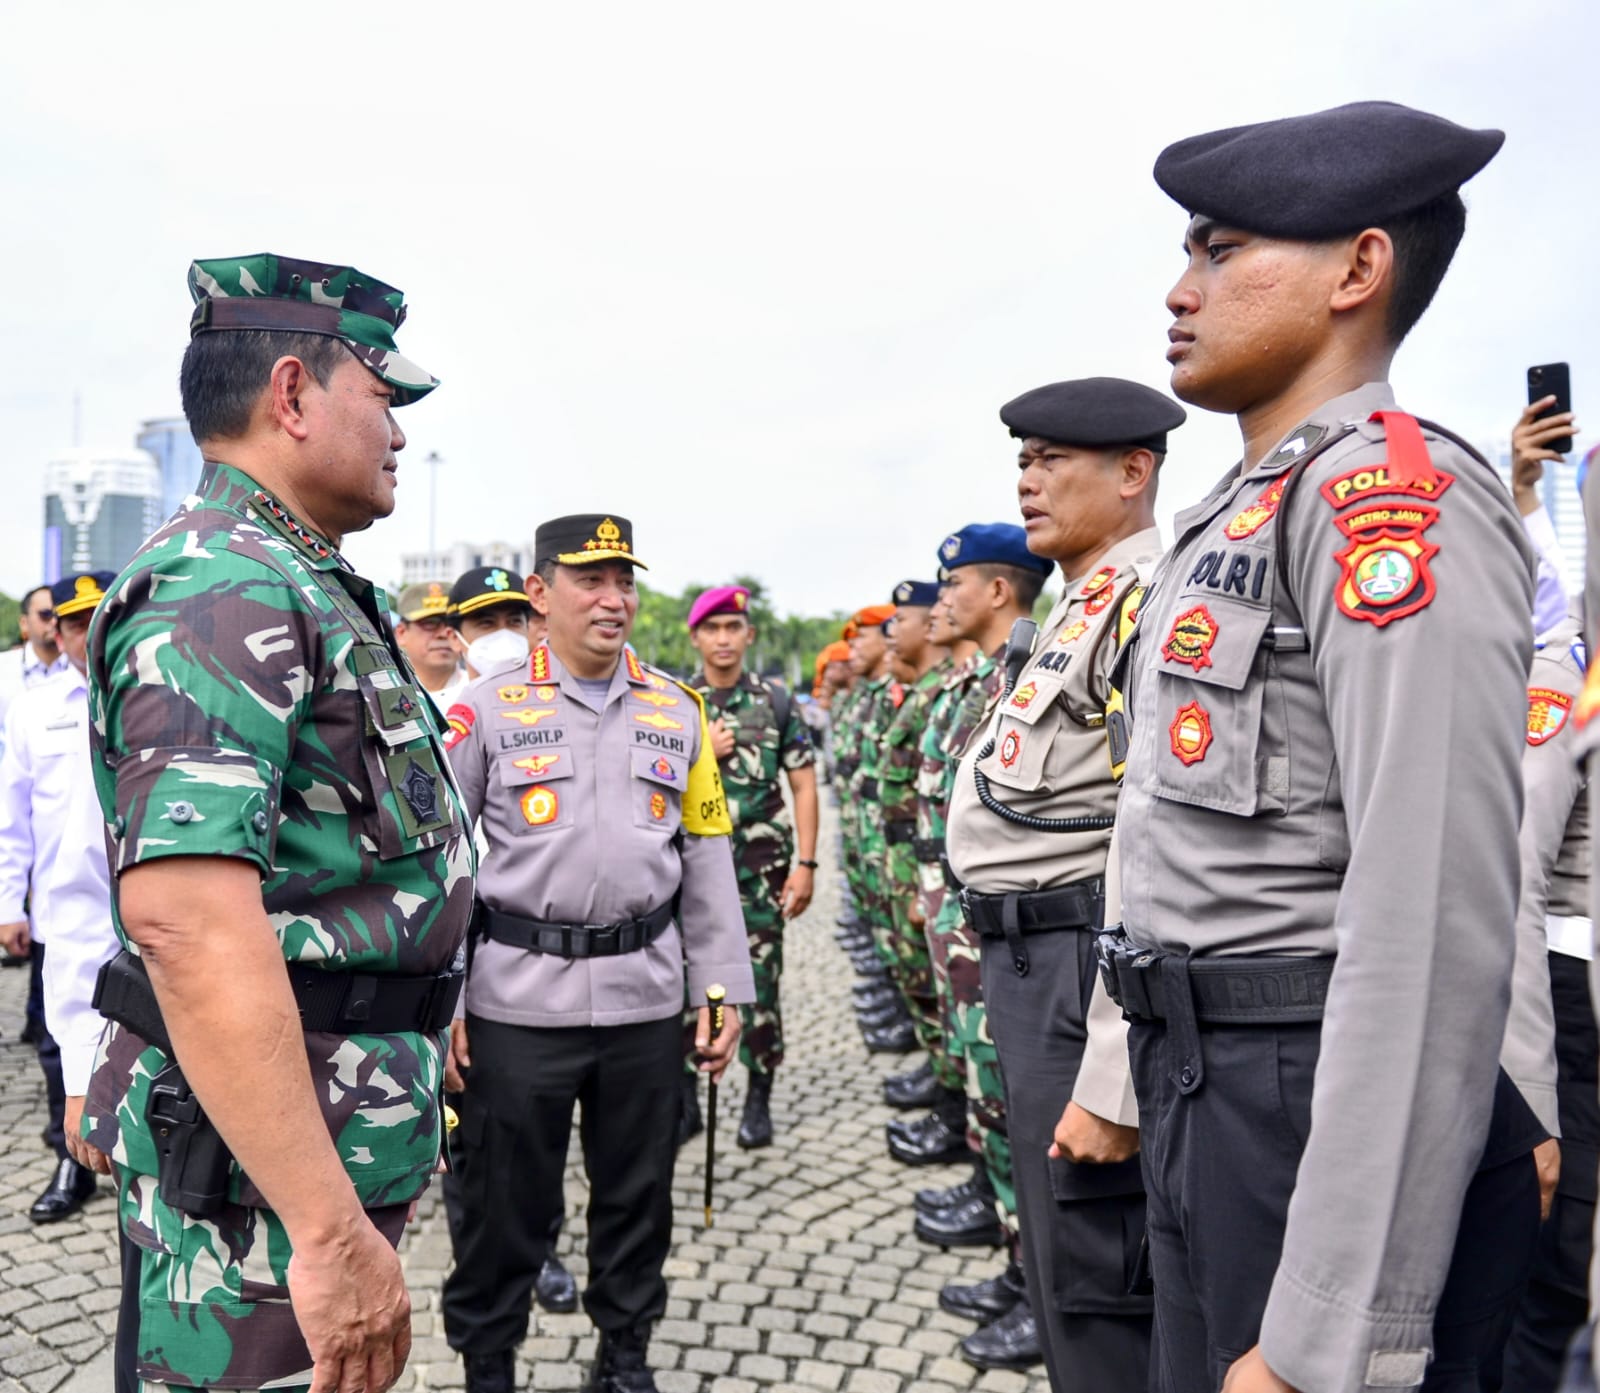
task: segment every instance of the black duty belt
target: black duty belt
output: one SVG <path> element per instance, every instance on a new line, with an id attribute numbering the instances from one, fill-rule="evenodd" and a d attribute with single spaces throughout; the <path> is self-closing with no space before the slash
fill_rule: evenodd
<path id="1" fill-rule="evenodd" d="M 946 843 L 944 838 L 929 838 L 913 837 L 912 842 L 915 858 L 921 864 L 940 864 L 944 856 Z"/>
<path id="2" fill-rule="evenodd" d="M 954 871 L 946 854 L 940 856 L 940 863 L 946 888 L 950 891 L 959 892 L 964 888 L 962 882 Z"/>
<path id="3" fill-rule="evenodd" d="M 1234 956 L 1197 959 L 1137 948 L 1119 934 L 1106 934 L 1098 944 L 1101 978 L 1108 992 L 1130 1018 L 1157 1022 L 1188 1015 L 1198 1022 L 1221 1025 L 1274 1025 L 1311 1023 L 1321 1020 L 1335 960 L 1331 957 L 1274 957 Z M 1174 998 L 1187 984 L 1187 1001 Z"/>
<path id="4" fill-rule="evenodd" d="M 974 930 L 983 939 L 1005 939 L 1017 975 L 1026 976 L 1029 970 L 1029 956 L 1023 940 L 1025 935 L 1068 930 L 1098 931 L 1102 923 L 1104 899 L 1104 878 L 1096 876 L 1061 888 L 1031 892 L 984 893 L 967 888 L 959 892 L 961 905 Z"/>
<path id="5" fill-rule="evenodd" d="M 474 930 L 500 943 L 533 952 L 575 959 L 623 955 L 640 950 L 661 936 L 673 919 L 673 906 L 670 901 L 637 919 L 609 924 L 558 923 L 534 920 L 492 908 L 480 901 L 476 907 Z"/>
<path id="6" fill-rule="evenodd" d="M 876 778 L 868 778 L 863 780 L 860 789 L 860 795 L 863 799 L 876 802 L 879 796 L 878 782 Z"/>
<path id="7" fill-rule="evenodd" d="M 906 845 L 915 843 L 915 822 L 903 820 L 886 821 L 884 829 L 885 838 L 887 845 Z"/>

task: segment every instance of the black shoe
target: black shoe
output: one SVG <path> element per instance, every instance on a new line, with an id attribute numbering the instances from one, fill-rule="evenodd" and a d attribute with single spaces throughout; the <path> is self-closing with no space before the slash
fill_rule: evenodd
<path id="1" fill-rule="evenodd" d="M 38 1045 L 44 1037 L 44 1028 L 38 1019 L 30 1017 L 25 1020 L 24 1026 L 18 1037 L 20 1042 L 26 1044 Z M 18 962 L 26 962 L 26 959 L 22 959 Z"/>
<path id="2" fill-rule="evenodd" d="M 909 1016 L 897 992 L 880 1003 L 866 1008 L 858 1007 L 856 1012 L 858 1025 L 862 1030 L 879 1029 L 891 1025 L 903 1019 L 909 1020 Z"/>
<path id="3" fill-rule="evenodd" d="M 857 1010 L 868 1010 L 894 999 L 898 996 L 897 989 L 888 980 L 878 979 L 859 982 L 852 987 L 852 1002 Z"/>
<path id="4" fill-rule="evenodd" d="M 935 1079 L 931 1063 L 925 1061 L 916 1068 L 906 1073 L 892 1076 L 884 1081 L 883 1088 L 885 1102 L 892 1107 L 904 1110 L 920 1109 L 933 1106 L 941 1092 Z"/>
<path id="5" fill-rule="evenodd" d="M 888 1133 L 888 1149 L 892 1158 L 906 1164 L 916 1166 L 942 1164 L 970 1158 L 971 1154 L 964 1128 L 954 1129 L 939 1114 L 930 1114 L 917 1122 L 909 1132 Z"/>
<path id="6" fill-rule="evenodd" d="M 980 1369 L 1024 1370 L 1042 1364 L 1043 1356 L 1037 1324 L 1027 1299 L 1023 1295 L 1007 1313 L 963 1339 L 959 1346 L 963 1359 Z"/>
<path id="7" fill-rule="evenodd" d="M 680 1111 L 675 1143 L 680 1148 L 705 1129 L 698 1100 L 698 1078 L 685 1073 L 680 1081 Z"/>
<path id="8" fill-rule="evenodd" d="M 658 1393 L 657 1385 L 646 1361 L 647 1337 L 634 1332 L 610 1334 L 601 1331 L 597 1355 L 585 1393 Z"/>
<path id="9" fill-rule="evenodd" d="M 852 966 L 857 976 L 868 982 L 889 982 L 889 971 L 875 955 L 870 953 L 863 956 L 852 956 Z"/>
<path id="10" fill-rule="evenodd" d="M 536 1278 L 534 1290 L 538 1305 L 547 1312 L 561 1314 L 574 1312 L 577 1308 L 578 1300 L 575 1280 L 556 1255 L 552 1251 L 542 1265 Z"/>
<path id="11" fill-rule="evenodd" d="M 934 1099 L 929 1113 L 917 1118 L 890 1119 L 885 1125 L 886 1133 L 891 1140 L 897 1138 L 910 1141 L 926 1133 L 936 1121 L 941 1121 L 949 1131 L 964 1134 L 967 1120 L 965 1094 L 959 1091 L 936 1087 Z"/>
<path id="12" fill-rule="evenodd" d="M 770 1115 L 770 1096 L 773 1079 L 771 1074 L 749 1073 L 748 1078 L 748 1091 L 736 1139 L 738 1146 L 744 1149 L 758 1149 L 771 1145 L 773 1138 L 773 1128 Z"/>
<path id="13" fill-rule="evenodd" d="M 464 1354 L 465 1393 L 515 1393 L 515 1375 L 514 1352 L 507 1350 L 495 1354 L 487 1355 Z"/>
<path id="14" fill-rule="evenodd" d="M 947 1284 L 939 1294 L 939 1306 L 951 1314 L 986 1324 L 998 1320 L 1025 1298 L 1024 1278 L 1020 1265 L 1014 1261 L 998 1276 L 970 1285 Z"/>
<path id="15" fill-rule="evenodd" d="M 917 1046 L 915 1032 L 909 1019 L 902 1018 L 891 1025 L 876 1029 L 863 1031 L 863 1039 L 869 1053 L 883 1053 L 904 1054 L 912 1052 Z"/>
<path id="16" fill-rule="evenodd" d="M 94 1173 L 71 1158 L 67 1157 L 61 1159 L 51 1181 L 29 1209 L 29 1217 L 35 1223 L 47 1223 L 62 1220 L 77 1212 L 96 1191 L 96 1183 Z"/>
<path id="17" fill-rule="evenodd" d="M 979 1158 L 974 1165 L 974 1175 L 967 1180 L 949 1188 L 926 1188 L 918 1190 L 913 1199 L 913 1209 L 918 1214 L 931 1214 L 954 1207 L 976 1196 L 992 1200 L 994 1195 L 984 1163 Z"/>
<path id="18" fill-rule="evenodd" d="M 945 1249 L 957 1247 L 997 1247 L 1003 1244 L 1005 1236 L 992 1198 L 975 1195 L 957 1205 L 930 1213 L 917 1213 L 914 1220 L 914 1233 L 918 1239 Z"/>

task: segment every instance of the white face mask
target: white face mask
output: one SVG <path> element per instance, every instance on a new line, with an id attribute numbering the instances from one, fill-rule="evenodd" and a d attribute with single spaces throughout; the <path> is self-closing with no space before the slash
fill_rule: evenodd
<path id="1" fill-rule="evenodd" d="M 480 677 L 503 672 L 527 662 L 530 655 L 530 644 L 526 633 L 510 629 L 497 629 L 472 641 L 466 649 L 466 663 Z"/>

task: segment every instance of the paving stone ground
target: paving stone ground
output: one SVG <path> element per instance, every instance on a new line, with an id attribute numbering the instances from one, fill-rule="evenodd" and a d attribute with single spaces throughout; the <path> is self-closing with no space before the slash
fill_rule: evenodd
<path id="1" fill-rule="evenodd" d="M 951 1393 L 1047 1393 L 1043 1371 L 980 1373 L 958 1359 L 956 1341 L 973 1327 L 940 1311 L 935 1298 L 943 1283 L 992 1276 L 1002 1262 L 995 1250 L 933 1250 L 910 1236 L 910 1199 L 916 1187 L 964 1179 L 961 1168 L 911 1170 L 888 1159 L 880 1081 L 914 1060 L 865 1054 L 850 1011 L 850 966 L 832 938 L 837 902 L 830 810 L 826 808 L 818 902 L 788 930 L 784 987 L 789 1056 L 773 1094 L 777 1140 L 771 1148 L 746 1154 L 733 1144 L 745 1087 L 742 1068 L 731 1069 L 719 1103 L 715 1226 L 703 1228 L 704 1137 L 693 1141 L 679 1157 L 667 1317 L 656 1328 L 650 1351 L 664 1393 Z M 34 1227 L 25 1212 L 49 1178 L 53 1158 L 41 1141 L 44 1090 L 31 1049 L 18 1043 L 27 973 L 6 969 L 0 979 L 0 1393 L 107 1393 L 118 1283 L 113 1208 L 108 1196 L 92 1201 L 78 1217 L 54 1226 Z M 444 1214 L 435 1188 L 424 1201 L 401 1250 L 415 1309 L 412 1361 L 398 1388 L 418 1391 L 461 1387 L 461 1363 L 445 1344 L 438 1293 L 451 1259 Z M 551 1316 L 536 1310 L 519 1361 L 520 1386 L 535 1390 L 578 1389 L 593 1355 L 594 1334 L 585 1315 Z M 577 1159 L 567 1175 L 568 1224 L 560 1252 L 582 1284 L 586 1182 Z"/>

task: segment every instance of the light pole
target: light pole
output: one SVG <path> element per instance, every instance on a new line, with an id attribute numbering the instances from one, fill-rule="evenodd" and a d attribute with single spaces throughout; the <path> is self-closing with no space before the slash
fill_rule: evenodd
<path id="1" fill-rule="evenodd" d="M 429 467 L 430 475 L 429 522 L 429 551 L 428 570 L 431 575 L 438 571 L 436 539 L 437 504 L 437 470 L 442 458 L 437 451 L 430 451 L 425 458 L 425 462 Z"/>

